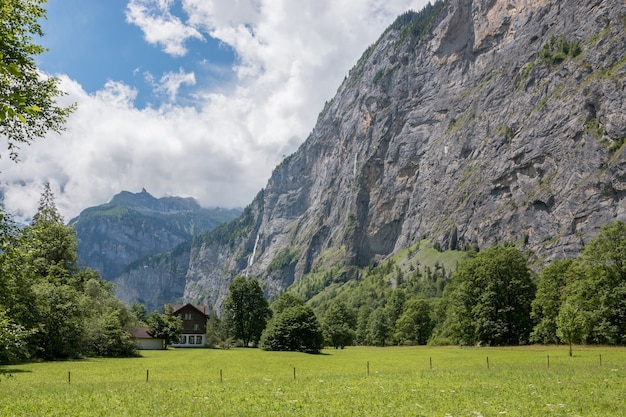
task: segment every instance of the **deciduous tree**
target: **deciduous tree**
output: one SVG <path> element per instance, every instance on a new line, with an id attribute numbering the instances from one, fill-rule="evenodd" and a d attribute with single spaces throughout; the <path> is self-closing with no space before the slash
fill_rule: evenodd
<path id="1" fill-rule="evenodd" d="M 48 131 L 60 132 L 74 106 L 63 107 L 58 105 L 56 98 L 65 95 L 59 88 L 57 78 L 43 76 L 37 68 L 34 57 L 42 53 L 46 50 L 32 41 L 34 36 L 44 36 L 39 22 L 47 16 L 42 5 L 46 0 L 3 0 L 0 4 L 0 73 L 0 137 L 6 138 L 10 159 L 17 160 L 20 144 L 29 144 L 35 139 L 44 137 Z"/>
<path id="2" fill-rule="evenodd" d="M 417 297 L 406 302 L 404 310 L 402 314 L 396 322 L 396 330 L 395 339 L 399 344 L 424 345 L 428 342 L 434 326 L 434 322 L 432 318 L 433 310 L 431 302 L 421 297 Z"/>
<path id="3" fill-rule="evenodd" d="M 224 314 L 228 324 L 235 338 L 242 340 L 245 347 L 251 344 L 257 344 L 271 314 L 268 302 L 264 299 L 263 291 L 257 279 L 248 279 L 240 275 L 234 279 L 229 288 L 229 294 L 224 305 Z"/>
<path id="4" fill-rule="evenodd" d="M 343 303 L 339 301 L 334 301 L 328 308 L 323 315 L 322 327 L 325 339 L 327 344 L 336 348 L 343 348 L 352 344 L 356 334 L 356 314 Z"/>
<path id="5" fill-rule="evenodd" d="M 587 342 L 609 344 L 626 344 L 626 223 L 618 221 L 602 227 L 597 237 L 590 241 L 585 248 L 577 263 L 575 274 L 567 288 L 567 298 L 581 300 L 578 304 L 588 320 L 588 331 L 584 338 Z"/>
<path id="6" fill-rule="evenodd" d="M 550 264 L 543 268 L 540 274 L 535 298 L 532 302 L 532 309 L 531 316 L 536 323 L 531 336 L 532 341 L 545 344 L 558 343 L 559 339 L 557 335 L 557 318 L 562 304 L 565 297 L 565 289 L 568 283 L 568 275 L 571 275 L 571 270 L 574 263 L 571 259 L 565 259 L 561 260 L 553 260 Z"/>
<path id="7" fill-rule="evenodd" d="M 312 353 L 317 353 L 322 349 L 324 340 L 322 330 L 318 320 L 312 309 L 301 301 L 286 292 L 284 303 L 283 301 L 278 304 L 284 308 L 277 310 L 269 322 L 261 338 L 261 345 L 264 350 L 289 351 L 298 351 Z"/>
<path id="8" fill-rule="evenodd" d="M 496 246 L 480 252 L 474 257 L 463 262 L 453 278 L 453 292 L 448 293 L 452 306 L 445 311 L 453 320 L 446 318 L 444 322 L 455 322 L 457 334 L 451 335 L 458 342 L 470 344 L 480 343 L 490 345 L 515 345 L 528 341 L 532 326 L 530 315 L 532 301 L 535 294 L 535 285 L 524 255 L 514 247 Z"/>
<path id="9" fill-rule="evenodd" d="M 182 333 L 183 329 L 183 324 L 180 318 L 170 314 L 162 314 L 156 311 L 155 311 L 149 315 L 147 319 L 148 328 L 148 334 L 155 338 L 163 338 L 166 346 L 169 346 L 173 341 L 177 341 Z"/>

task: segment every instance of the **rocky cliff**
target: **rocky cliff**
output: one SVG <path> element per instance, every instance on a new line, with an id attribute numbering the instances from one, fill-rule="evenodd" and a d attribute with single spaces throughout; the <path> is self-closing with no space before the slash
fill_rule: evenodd
<path id="1" fill-rule="evenodd" d="M 312 271 L 338 264 L 361 266 L 386 257 L 425 238 L 443 248 L 484 247 L 508 241 L 535 252 L 540 260 L 576 255 L 602 224 L 626 217 L 626 10 L 623 0 L 450 0 L 428 7 L 424 12 L 403 15 L 367 50 L 320 115 L 314 130 L 298 150 L 277 166 L 265 187 L 238 220 L 191 244 L 184 296 L 188 300 L 208 302 L 219 310 L 234 275 L 261 276 L 271 297 Z"/>
<path id="2" fill-rule="evenodd" d="M 108 280 L 114 280 L 123 269 L 141 258 L 171 249 L 184 242 L 188 241 L 197 234 L 206 233 L 222 223 L 232 220 L 240 214 L 241 210 L 209 209 L 203 208 L 192 198 L 171 197 L 155 198 L 144 189 L 140 193 L 122 192 L 113 197 L 109 203 L 87 209 L 69 223 L 75 227 L 78 240 L 78 253 L 80 262 L 99 271 L 102 277 Z"/>

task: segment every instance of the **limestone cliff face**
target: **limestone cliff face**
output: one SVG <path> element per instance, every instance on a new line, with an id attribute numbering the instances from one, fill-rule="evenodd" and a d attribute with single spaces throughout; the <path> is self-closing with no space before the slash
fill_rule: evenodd
<path id="1" fill-rule="evenodd" d="M 199 240 L 192 246 L 184 298 L 209 302 L 219 310 L 233 277 L 239 274 L 263 277 L 268 295 L 276 294 L 313 269 L 336 263 L 362 266 L 429 237 L 443 247 L 486 246 L 504 242 L 516 242 L 545 259 L 576 255 L 602 224 L 626 217 L 626 152 L 623 145 L 626 134 L 626 4 L 621 0 L 449 0 L 417 44 L 406 38 L 401 29 L 391 27 L 363 56 L 320 115 L 317 125 L 302 146 L 275 169 L 264 190 L 247 209 L 248 217 L 228 238 Z"/>

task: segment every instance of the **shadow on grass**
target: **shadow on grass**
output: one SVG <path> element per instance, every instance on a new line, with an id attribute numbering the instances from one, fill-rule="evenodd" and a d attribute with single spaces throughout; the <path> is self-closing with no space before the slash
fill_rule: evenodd
<path id="1" fill-rule="evenodd" d="M 29 373 L 33 371 L 29 370 L 20 369 L 12 368 L 4 368 L 0 367 L 0 376 L 2 375 L 11 376 L 12 374 L 25 373 Z"/>

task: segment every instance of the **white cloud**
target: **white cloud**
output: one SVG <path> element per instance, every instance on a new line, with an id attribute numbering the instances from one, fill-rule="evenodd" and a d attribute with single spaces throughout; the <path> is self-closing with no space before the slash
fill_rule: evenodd
<path id="1" fill-rule="evenodd" d="M 186 73 L 181 67 L 177 73 L 173 72 L 168 72 L 163 75 L 157 83 L 151 73 L 146 73 L 145 77 L 148 82 L 152 84 L 153 88 L 156 93 L 166 94 L 169 98 L 170 102 L 175 102 L 179 90 L 182 85 L 194 86 L 196 83 L 195 73 Z"/>
<path id="2" fill-rule="evenodd" d="M 201 33 L 192 27 L 184 23 L 169 11 L 175 0 L 130 0 L 127 6 L 126 15 L 127 22 L 137 25 L 143 31 L 146 41 L 152 44 L 159 44 L 163 46 L 164 52 L 173 56 L 182 56 L 187 53 L 187 49 L 184 44 L 188 39 L 193 38 L 203 40 L 204 38 Z"/>
<path id="3" fill-rule="evenodd" d="M 229 45 L 236 54 L 236 83 L 216 91 L 195 83 L 194 74 L 184 72 L 165 74 L 159 81 L 160 89 L 175 100 L 180 85 L 194 86 L 194 107 L 184 106 L 173 101 L 159 108 L 139 109 L 133 104 L 137 93 L 133 86 L 111 81 L 95 94 L 88 94 L 74 81 L 63 76 L 62 88 L 70 94 L 62 100 L 78 102 L 78 109 L 70 119 L 62 136 L 53 135 L 22 150 L 22 162 L 14 165 L 2 154 L 0 169 L 7 209 L 25 218 L 33 214 L 44 182 L 50 181 L 56 194 L 58 206 L 67 220 L 89 206 L 103 203 L 122 190 L 138 192 L 144 187 L 155 196 L 171 195 L 194 196 L 207 206 L 245 206 L 265 184 L 274 166 L 286 155 L 294 151 L 310 132 L 325 101 L 331 99 L 343 79 L 367 47 L 375 41 L 396 16 L 410 8 L 420 10 L 427 0 L 390 0 L 383 2 L 355 0 L 183 0 L 180 4 L 186 16 L 185 22 L 173 14 L 173 0 L 129 0 L 128 20 L 142 29 L 148 42 L 161 44 L 168 53 L 185 54 L 185 40 L 209 35 Z"/>

